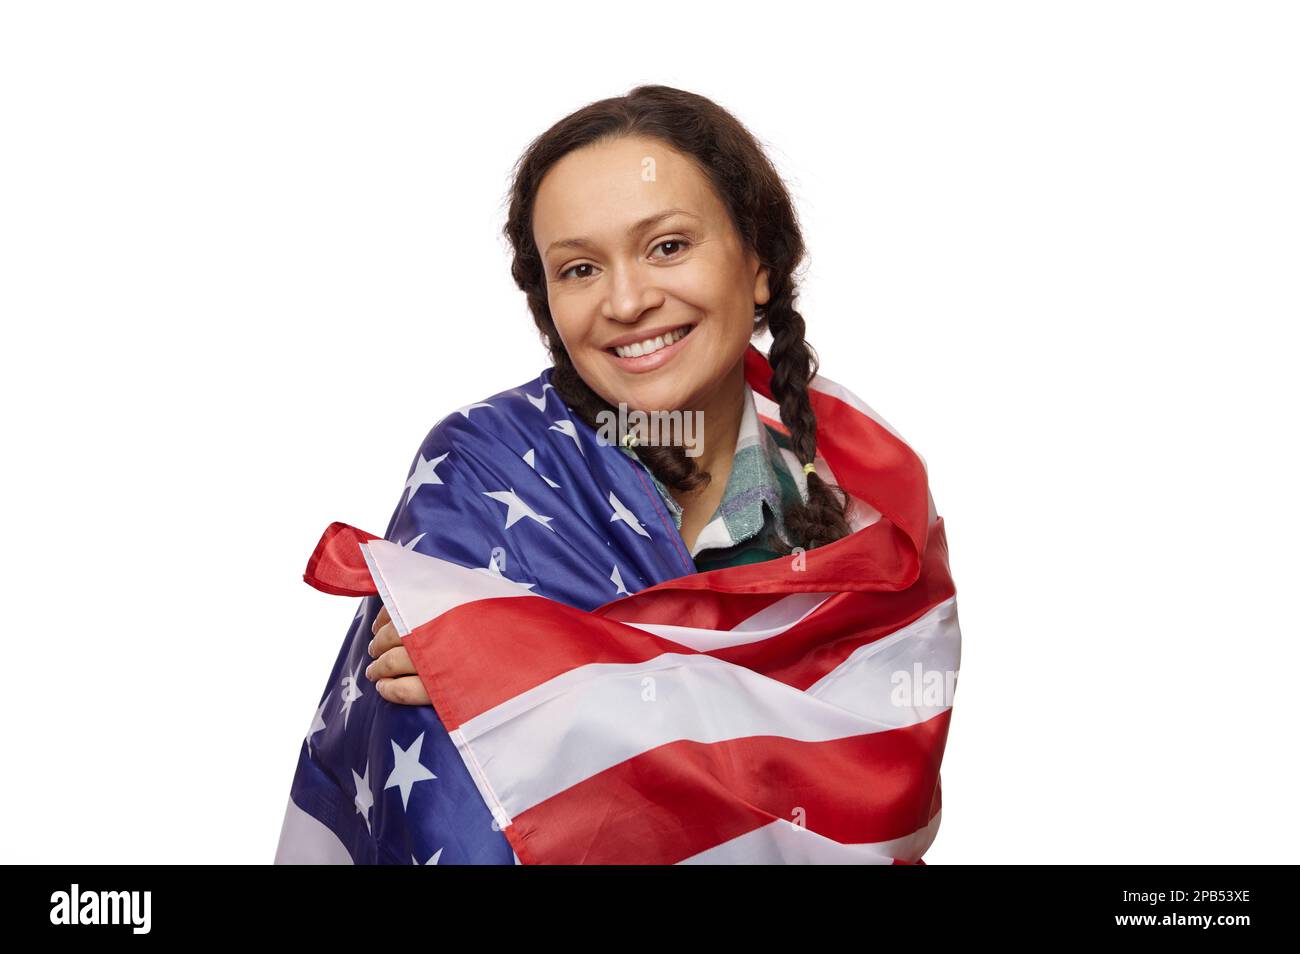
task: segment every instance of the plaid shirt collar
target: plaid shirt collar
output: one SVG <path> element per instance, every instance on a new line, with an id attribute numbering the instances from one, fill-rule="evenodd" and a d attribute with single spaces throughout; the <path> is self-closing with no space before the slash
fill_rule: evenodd
<path id="1" fill-rule="evenodd" d="M 733 547 L 757 536 L 769 524 L 787 545 L 793 545 L 784 526 L 783 513 L 786 502 L 799 498 L 806 499 L 806 479 L 793 453 L 781 447 L 772 431 L 759 420 L 752 387 L 746 386 L 746 395 L 732 467 L 722 499 L 712 518 L 700 532 L 692 548 L 691 557 L 695 558 L 701 551 Z M 628 448 L 620 448 L 644 468 L 653 481 L 680 532 L 682 509 L 668 490 Z"/>

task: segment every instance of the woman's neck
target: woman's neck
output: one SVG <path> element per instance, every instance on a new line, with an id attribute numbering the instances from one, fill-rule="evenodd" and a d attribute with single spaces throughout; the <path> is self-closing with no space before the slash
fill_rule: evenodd
<path id="1" fill-rule="evenodd" d="M 687 515 L 695 517 L 693 523 L 711 516 L 722 497 L 729 476 L 738 438 L 739 429 L 745 406 L 747 384 L 744 375 L 744 361 L 737 364 L 718 388 L 714 389 L 707 401 L 694 409 L 702 412 L 702 434 L 699 439 L 700 454 L 693 459 L 697 468 L 711 474 L 711 480 L 705 488 L 691 493 L 673 492 L 674 499 L 687 511 Z"/>
<path id="2" fill-rule="evenodd" d="M 713 473 L 718 469 L 724 467 L 729 471 L 731 461 L 734 456 L 740 424 L 744 409 L 746 382 L 744 376 L 744 366 L 742 362 L 737 364 L 718 388 L 714 389 L 707 402 L 698 409 L 702 411 L 703 437 L 700 454 L 693 460 L 700 469 Z"/>

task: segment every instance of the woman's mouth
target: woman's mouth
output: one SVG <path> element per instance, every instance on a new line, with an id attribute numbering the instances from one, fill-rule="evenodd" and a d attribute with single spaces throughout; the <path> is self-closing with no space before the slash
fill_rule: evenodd
<path id="1" fill-rule="evenodd" d="M 671 359 L 682 349 L 683 343 L 695 326 L 691 325 L 682 325 L 664 334 L 646 339 L 642 341 L 605 350 L 620 368 L 631 373 L 639 373 L 649 371 L 659 367 Z"/>

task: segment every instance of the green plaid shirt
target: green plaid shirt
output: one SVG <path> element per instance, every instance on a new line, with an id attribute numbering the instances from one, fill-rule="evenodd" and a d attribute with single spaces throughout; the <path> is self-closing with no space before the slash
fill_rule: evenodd
<path id="1" fill-rule="evenodd" d="M 710 521 L 699 534 L 690 552 L 698 572 L 762 561 L 782 555 L 767 544 L 769 533 L 774 533 L 789 546 L 794 545 L 784 526 L 783 513 L 785 505 L 806 499 L 806 478 L 784 435 L 761 422 L 758 416 L 752 388 L 748 388 L 731 470 L 722 500 Z M 662 483 L 648 470 L 631 449 L 621 448 L 628 456 L 637 461 L 653 481 L 680 532 L 682 509 Z"/>

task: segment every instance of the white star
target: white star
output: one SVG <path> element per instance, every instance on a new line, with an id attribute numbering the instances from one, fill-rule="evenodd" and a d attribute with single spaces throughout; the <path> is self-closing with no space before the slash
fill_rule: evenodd
<path id="1" fill-rule="evenodd" d="M 633 513 L 617 498 L 611 490 L 609 494 L 609 501 L 614 510 L 609 522 L 622 521 L 640 535 L 650 538 L 649 534 Z"/>
<path id="2" fill-rule="evenodd" d="M 437 852 L 436 851 L 424 865 L 438 865 L 438 860 L 443 850 L 441 847 Z M 418 865 L 420 864 L 414 855 L 412 855 L 412 861 L 413 865 Z"/>
<path id="3" fill-rule="evenodd" d="M 506 504 L 508 509 L 504 526 L 507 530 L 516 522 L 525 517 L 532 519 L 553 530 L 549 525 L 553 517 L 538 514 L 526 505 L 512 489 L 492 492 L 484 492 L 485 495 Z"/>
<path id="4" fill-rule="evenodd" d="M 544 383 L 540 397 L 534 397 L 525 391 L 525 395 L 535 408 L 544 413 L 545 409 L 547 397 L 546 393 L 547 389 L 554 389 L 553 385 L 549 383 Z"/>
<path id="5" fill-rule="evenodd" d="M 484 407 L 492 407 L 490 403 L 476 402 L 457 409 L 453 413 L 460 413 L 468 420 L 470 415 L 470 411 L 477 408 Z"/>
<path id="6" fill-rule="evenodd" d="M 502 573 L 496 561 L 495 554 L 491 554 L 488 567 L 476 568 L 479 572 L 482 572 L 520 587 L 530 591 L 536 584 L 526 583 L 511 580 Z"/>
<path id="7" fill-rule="evenodd" d="M 368 760 L 367 762 L 364 775 L 358 775 L 355 770 L 351 770 L 356 790 L 354 801 L 357 812 L 362 814 L 370 831 L 370 824 L 369 811 L 373 805 L 373 794 L 371 793 L 368 775 L 369 771 Z"/>
<path id="8" fill-rule="evenodd" d="M 315 733 L 325 729 L 327 727 L 323 719 L 323 711 L 332 693 L 332 689 L 327 695 L 318 708 L 315 713 L 305 739 L 308 749 L 309 758 L 311 754 L 311 738 Z"/>
<path id="9" fill-rule="evenodd" d="M 434 470 L 449 454 L 449 452 L 428 461 L 420 454 L 418 463 L 406 484 L 408 492 L 407 500 L 408 504 L 420 487 L 429 484 L 439 485 L 444 483 Z"/>
<path id="10" fill-rule="evenodd" d="M 424 733 L 422 732 L 408 749 L 404 750 L 393 740 L 389 739 L 393 750 L 395 765 L 386 782 L 384 788 L 400 787 L 404 811 L 407 806 L 411 789 L 417 781 L 434 779 L 438 777 L 419 762 Z"/>
<path id="11" fill-rule="evenodd" d="M 426 535 L 426 532 L 422 532 L 413 538 L 408 542 L 404 544 L 399 544 L 404 550 L 412 551 L 420 540 Z"/>
<path id="12" fill-rule="evenodd" d="M 535 450 L 531 448 L 523 455 L 522 459 L 532 468 L 536 471 L 535 456 Z M 544 475 L 538 472 L 544 481 L 553 489 L 559 489 L 560 485 L 556 483 Z"/>
<path id="13" fill-rule="evenodd" d="M 618 594 L 626 595 L 630 595 L 622 580 L 620 571 L 616 563 L 610 578 L 616 585 Z"/>
<path id="14" fill-rule="evenodd" d="M 552 424 L 549 429 L 558 431 L 573 439 L 580 453 L 584 453 L 575 428 L 574 422 L 569 419 L 563 419 Z"/>
<path id="15" fill-rule="evenodd" d="M 361 697 L 363 693 L 359 681 L 362 670 L 362 661 L 359 660 L 354 675 L 345 675 L 342 680 L 343 690 L 342 694 L 343 706 L 341 711 L 344 717 L 344 727 L 346 731 L 348 718 L 352 704 Z"/>

